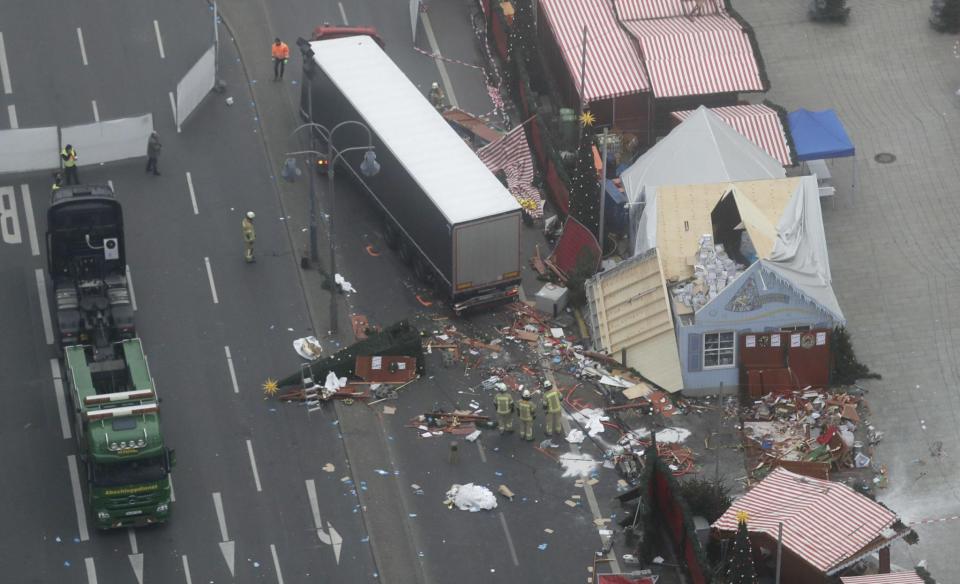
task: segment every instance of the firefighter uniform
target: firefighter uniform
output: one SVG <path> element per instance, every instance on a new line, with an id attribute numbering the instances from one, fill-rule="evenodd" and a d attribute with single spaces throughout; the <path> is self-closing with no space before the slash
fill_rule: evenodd
<path id="1" fill-rule="evenodd" d="M 507 393 L 506 388 L 502 390 L 497 389 L 499 391 L 495 397 L 495 403 L 499 430 L 501 434 L 508 432 L 513 432 L 513 423 L 515 404 L 511 395 Z"/>
<path id="2" fill-rule="evenodd" d="M 550 436 L 555 432 L 562 433 L 561 418 L 562 420 L 562 411 L 561 396 L 559 390 L 551 386 L 543 395 L 543 406 L 546 411 L 545 428 L 545 432 L 546 436 Z"/>
<path id="3" fill-rule="evenodd" d="M 255 261 L 254 256 L 254 245 L 256 238 L 255 230 L 253 222 L 255 215 L 253 212 L 248 212 L 242 220 L 241 224 L 244 243 L 244 260 L 249 263 Z"/>
<path id="4" fill-rule="evenodd" d="M 518 405 L 518 415 L 520 423 L 521 432 L 520 434 L 522 440 L 533 441 L 533 421 L 535 417 L 535 410 L 534 405 L 530 399 L 529 393 L 526 390 L 521 400 Z"/>

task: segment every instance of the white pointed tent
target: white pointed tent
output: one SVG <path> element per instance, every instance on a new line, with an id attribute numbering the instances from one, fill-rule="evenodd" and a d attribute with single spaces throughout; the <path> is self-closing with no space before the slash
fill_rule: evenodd
<path id="1" fill-rule="evenodd" d="M 706 107 L 701 106 L 622 173 L 621 177 L 631 209 L 631 240 L 636 242 L 636 227 L 648 189 L 656 186 L 701 184 L 784 178 L 786 174 L 782 164 L 742 135 Z"/>

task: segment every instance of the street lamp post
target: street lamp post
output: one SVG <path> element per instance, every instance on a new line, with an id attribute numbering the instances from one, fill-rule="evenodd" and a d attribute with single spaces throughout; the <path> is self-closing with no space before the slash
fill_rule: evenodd
<path id="1" fill-rule="evenodd" d="M 335 169 L 337 161 L 346 153 L 365 150 L 364 158 L 360 165 L 360 172 L 366 176 L 374 176 L 379 172 L 380 166 L 376 159 L 370 128 L 361 122 L 353 120 L 346 120 L 329 129 L 321 124 L 311 123 L 304 124 L 294 130 L 294 134 L 306 127 L 311 127 L 311 144 L 313 144 L 313 131 L 318 131 L 327 143 L 328 152 L 324 154 L 314 150 L 309 150 L 287 153 L 287 155 L 311 154 L 320 157 L 327 156 L 328 192 L 328 232 L 329 254 L 328 285 L 331 293 L 329 326 L 331 335 L 338 332 L 337 311 L 337 295 L 334 218 L 335 198 Z M 348 125 L 358 125 L 367 132 L 367 146 L 351 146 L 340 150 L 335 147 L 333 140 L 336 130 Z M 311 167 L 311 260 L 316 259 L 315 216 L 313 174 L 316 170 Z"/>

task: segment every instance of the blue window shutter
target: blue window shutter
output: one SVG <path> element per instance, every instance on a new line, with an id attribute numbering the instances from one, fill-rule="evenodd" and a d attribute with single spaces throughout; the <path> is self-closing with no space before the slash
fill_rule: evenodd
<path id="1" fill-rule="evenodd" d="M 688 333 L 688 371 L 697 372 L 702 370 L 702 335 L 698 333 Z"/>

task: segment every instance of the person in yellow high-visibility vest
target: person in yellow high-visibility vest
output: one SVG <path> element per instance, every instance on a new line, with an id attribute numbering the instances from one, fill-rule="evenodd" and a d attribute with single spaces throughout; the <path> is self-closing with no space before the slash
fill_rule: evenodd
<path id="1" fill-rule="evenodd" d="M 244 258 L 246 262 L 251 263 L 255 261 L 254 254 L 254 245 L 256 238 L 255 230 L 253 221 L 255 217 L 255 213 L 249 210 L 245 215 L 241 222 L 244 244 Z"/>
<path id="2" fill-rule="evenodd" d="M 77 165 L 78 156 L 76 150 L 68 143 L 61 151 L 60 155 L 62 161 L 67 185 L 75 184 L 79 184 Z"/>
<path id="3" fill-rule="evenodd" d="M 507 385 L 499 381 L 496 385 L 497 394 L 494 399 L 496 410 L 500 435 L 506 432 L 513 432 L 513 422 L 515 406 L 514 400 L 508 392 Z"/>
<path id="4" fill-rule="evenodd" d="M 531 395 L 528 390 L 524 390 L 521 396 L 521 400 L 518 405 L 518 415 L 521 429 L 520 436 L 522 440 L 533 441 L 533 421 L 536 414 L 534 405 L 531 400 Z"/>
<path id="5" fill-rule="evenodd" d="M 546 411 L 545 428 L 545 433 L 547 437 L 552 436 L 554 432 L 561 434 L 563 432 L 561 423 L 562 415 L 562 409 L 561 396 L 559 390 L 554 387 L 551 381 L 547 380 L 543 383 L 545 391 L 542 398 L 543 407 Z"/>

